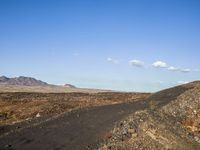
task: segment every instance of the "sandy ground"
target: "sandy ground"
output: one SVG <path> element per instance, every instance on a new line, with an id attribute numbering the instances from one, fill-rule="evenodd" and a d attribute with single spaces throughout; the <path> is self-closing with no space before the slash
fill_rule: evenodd
<path id="1" fill-rule="evenodd" d="M 3 92 L 26 92 L 33 93 L 31 92 L 40 93 L 69 93 L 74 92 L 89 93 L 106 92 L 112 91 L 111 90 L 95 89 L 79 88 L 71 88 L 63 86 L 52 85 L 42 86 L 30 86 L 14 85 L 1 85 L 0 83 L 0 90 L 1 94 Z"/>

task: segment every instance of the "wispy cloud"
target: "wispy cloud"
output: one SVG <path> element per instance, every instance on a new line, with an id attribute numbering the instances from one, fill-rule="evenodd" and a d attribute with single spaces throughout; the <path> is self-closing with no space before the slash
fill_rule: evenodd
<path id="1" fill-rule="evenodd" d="M 115 64 L 119 64 L 119 61 L 115 59 L 108 57 L 107 59 L 107 63 L 108 62 Z"/>
<path id="2" fill-rule="evenodd" d="M 200 72 L 200 70 L 198 69 L 183 68 L 174 66 L 173 65 L 171 66 L 169 65 L 165 62 L 161 60 L 159 60 L 154 62 L 150 65 L 156 68 L 163 68 L 169 71 L 174 72 L 185 73 L 196 72 Z M 131 60 L 130 59 L 129 63 L 131 66 L 136 67 L 145 67 L 146 63 L 145 65 L 144 61 L 135 59 Z M 109 57 L 105 60 L 107 60 L 107 62 L 114 64 L 119 64 L 119 61 L 116 59 L 114 59 L 110 57 Z M 148 64 L 147 65 L 148 67 Z"/>
<path id="3" fill-rule="evenodd" d="M 188 73 L 192 71 L 191 69 L 180 69 L 180 72 L 184 73 Z"/>
<path id="4" fill-rule="evenodd" d="M 133 60 L 129 61 L 129 62 L 131 66 L 139 67 L 143 67 L 144 66 L 144 62 L 140 60 Z"/>
<path id="5" fill-rule="evenodd" d="M 167 68 L 169 69 L 167 70 L 172 71 L 179 71 L 180 69 L 176 67 L 171 66 Z"/>
<path id="6" fill-rule="evenodd" d="M 158 68 L 166 68 L 167 67 L 167 63 L 163 61 L 159 61 L 161 60 L 154 62 L 152 65 L 153 67 Z"/>
<path id="7" fill-rule="evenodd" d="M 177 84 L 181 85 L 182 84 L 186 84 L 190 82 L 188 81 L 178 81 Z"/>
<path id="8" fill-rule="evenodd" d="M 194 70 L 187 68 L 188 69 L 183 69 L 171 66 L 167 68 L 169 69 L 167 70 L 172 71 L 177 71 L 183 73 L 188 73 L 194 71 L 194 72 L 198 72 L 198 70 Z"/>

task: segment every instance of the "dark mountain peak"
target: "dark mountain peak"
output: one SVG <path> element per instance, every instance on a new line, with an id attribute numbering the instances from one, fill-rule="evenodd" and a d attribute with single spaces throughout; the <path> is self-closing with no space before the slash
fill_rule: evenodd
<path id="1" fill-rule="evenodd" d="M 33 86 L 43 86 L 48 85 L 47 83 L 40 80 L 34 79 L 36 78 L 21 76 L 19 77 L 9 78 L 5 76 L 1 76 L 0 79 L 0 84 L 7 85 L 18 85 Z"/>
<path id="2" fill-rule="evenodd" d="M 0 82 L 4 81 L 8 81 L 6 80 L 10 79 L 5 76 L 0 76 Z"/>

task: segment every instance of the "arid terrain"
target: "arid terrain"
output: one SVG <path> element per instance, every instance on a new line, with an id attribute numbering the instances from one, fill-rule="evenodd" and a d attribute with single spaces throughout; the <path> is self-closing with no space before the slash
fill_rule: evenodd
<path id="1" fill-rule="evenodd" d="M 0 0 L 0 150 L 200 150 L 200 23 L 200 0 Z"/>
<path id="2" fill-rule="evenodd" d="M 91 92 L 82 91 L 73 86 L 63 88 L 70 89 L 76 89 L 76 92 L 68 92 L 70 91 L 60 92 L 57 91 L 51 92 L 45 89 L 51 85 L 38 85 L 44 88 L 43 92 L 26 92 L 12 91 L 12 89 L 22 87 L 29 87 L 29 90 L 39 86 L 9 85 L 3 85 L 5 88 L 10 87 L 10 92 L 0 92 L 0 149 L 61 149 L 71 149 L 75 150 L 84 149 L 116 150 L 147 149 L 151 150 L 158 149 L 196 150 L 200 149 L 200 81 L 182 85 L 151 94 L 150 93 L 118 92 L 96 90 Z"/>
<path id="3" fill-rule="evenodd" d="M 51 116 L 74 110 L 92 107 L 97 106 L 107 105 L 121 103 L 131 102 L 139 100 L 142 100 L 151 94 L 147 93 L 134 93 L 112 92 L 107 90 L 89 89 L 76 88 L 75 86 L 69 84 L 65 84 L 65 86 L 61 86 L 51 85 L 45 82 L 29 77 L 20 77 L 10 78 L 3 76 L 0 79 L 0 125 L 7 125 L 12 124 L 26 120 L 29 120 L 37 117 L 46 116 Z"/>
<path id="4" fill-rule="evenodd" d="M 68 112 L 74 110 L 92 107 L 97 106 L 107 105 L 121 103 L 131 102 L 141 100 L 148 96 L 148 93 L 124 93 L 110 92 L 104 93 L 106 92 L 94 93 L 25 93 L 27 92 L 19 93 L 20 92 L 14 93 L 10 93 L 0 93 L 0 125 L 11 124 L 25 120 L 31 119 L 36 117 L 60 114 L 64 112 Z"/>

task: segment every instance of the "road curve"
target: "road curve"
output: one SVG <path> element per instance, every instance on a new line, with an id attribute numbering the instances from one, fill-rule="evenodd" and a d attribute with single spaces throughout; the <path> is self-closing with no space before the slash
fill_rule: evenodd
<path id="1" fill-rule="evenodd" d="M 120 120 L 129 114 L 139 110 L 146 109 L 147 105 L 145 101 L 138 101 L 138 102 L 119 104 L 104 106 L 97 107 L 78 111 L 71 113 L 67 113 L 49 121 L 45 121 L 36 125 L 27 127 L 26 128 L 20 127 L 20 129 L 7 135 L 1 136 L 0 139 L 0 149 L 4 149 L 25 150 L 73 150 L 96 149 L 98 145 L 104 136 L 114 125 L 114 123 Z"/>

